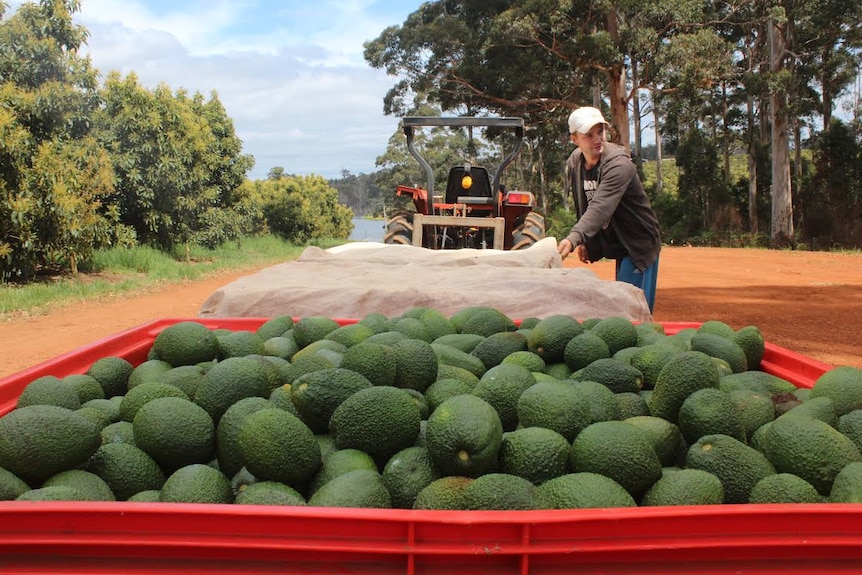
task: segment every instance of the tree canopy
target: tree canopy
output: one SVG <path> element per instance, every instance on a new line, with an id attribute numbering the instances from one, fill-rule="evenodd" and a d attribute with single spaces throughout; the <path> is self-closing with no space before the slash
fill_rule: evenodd
<path id="1" fill-rule="evenodd" d="M 115 71 L 109 72 L 101 86 L 89 59 L 78 54 L 89 33 L 72 19 L 81 6 L 79 0 L 43 0 L 25 3 L 7 19 L 5 4 L 0 3 L 0 281 L 27 281 L 43 268 L 65 267 L 73 272 L 99 248 L 117 245 L 147 244 L 170 252 L 193 242 L 212 247 L 246 234 L 270 232 L 267 222 L 278 223 L 275 231 L 290 241 L 306 241 L 324 234 L 348 236 L 350 220 L 332 200 L 338 193 L 318 180 L 287 178 L 263 206 L 245 177 L 255 160 L 243 151 L 232 121 L 214 90 L 209 97 L 160 84 L 152 90 L 142 86 L 134 72 L 124 77 Z M 290 222 L 280 221 L 269 211 L 279 210 Z"/>
<path id="2" fill-rule="evenodd" d="M 626 0 L 610 2 L 579 0 L 435 0 L 424 3 L 400 25 L 390 27 L 364 45 L 368 65 L 386 70 L 395 80 L 384 102 L 385 114 L 408 114 L 425 101 L 451 113 L 515 115 L 524 117 L 530 127 L 533 167 L 545 182 L 557 177 L 567 113 L 583 104 L 601 107 L 611 120 L 614 141 L 631 147 L 633 125 L 635 153 L 640 151 L 642 103 L 655 119 L 657 136 L 675 150 L 693 131 L 703 131 L 723 158 L 722 186 L 731 187 L 729 157 L 740 149 L 749 154 L 749 203 L 756 206 L 758 193 L 769 193 L 772 205 L 771 238 L 778 244 L 794 238 L 793 222 L 803 218 L 794 212 L 790 170 L 793 163 L 797 187 L 801 185 L 803 129 L 814 135 L 818 118 L 829 128 L 836 97 L 850 89 L 862 62 L 862 5 L 854 0 L 771 0 L 718 2 L 697 0 Z M 770 174 L 756 173 L 763 152 L 772 159 Z M 756 214 L 751 213 L 750 229 L 757 232 Z"/>

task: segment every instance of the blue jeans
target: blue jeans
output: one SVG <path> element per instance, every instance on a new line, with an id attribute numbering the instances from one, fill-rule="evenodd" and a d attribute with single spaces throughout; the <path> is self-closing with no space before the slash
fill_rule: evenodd
<path id="1" fill-rule="evenodd" d="M 646 270 L 642 271 L 637 268 L 629 257 L 627 256 L 616 260 L 616 280 L 625 282 L 640 288 L 643 290 L 647 302 L 651 313 L 653 312 L 657 279 L 659 261 L 658 257 Z"/>

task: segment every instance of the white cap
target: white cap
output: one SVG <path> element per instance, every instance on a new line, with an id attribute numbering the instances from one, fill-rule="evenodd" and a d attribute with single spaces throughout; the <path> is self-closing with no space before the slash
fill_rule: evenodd
<path id="1" fill-rule="evenodd" d="M 585 134 L 597 124 L 602 124 L 609 125 L 600 110 L 594 107 L 584 106 L 573 111 L 570 115 L 568 119 L 569 130 L 570 134 L 577 132 Z"/>

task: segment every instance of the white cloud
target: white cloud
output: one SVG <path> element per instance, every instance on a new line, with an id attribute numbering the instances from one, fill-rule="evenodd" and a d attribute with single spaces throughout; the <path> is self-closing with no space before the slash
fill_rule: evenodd
<path id="1" fill-rule="evenodd" d="M 167 4 L 158 10 L 133 0 L 83 0 L 79 20 L 93 32 L 96 26 L 125 31 L 137 36 L 155 34 L 166 34 L 172 37 L 189 52 L 196 55 L 204 55 L 221 52 L 213 41 L 218 39 L 219 32 L 242 17 L 242 11 L 251 5 L 247 2 L 227 2 L 223 0 L 209 3 L 196 2 Z"/>
<path id="2" fill-rule="evenodd" d="M 233 0 L 84 0 L 75 20 L 87 27 L 90 37 L 83 53 L 91 55 L 94 66 L 104 75 L 115 69 L 125 76 L 133 71 L 145 87 L 152 88 L 162 81 L 172 88 L 205 94 L 216 91 L 244 144 L 244 151 L 253 155 L 257 163 L 249 177 L 262 178 L 277 165 L 292 173 L 339 177 L 343 169 L 356 173 L 374 171 L 374 159 L 384 152 L 388 139 L 397 128 L 398 119 L 382 115 L 382 99 L 395 80 L 368 66 L 362 57 L 363 43 L 376 37 L 385 27 L 400 23 L 421 4 L 421 0 L 317 0 Z M 12 2 L 10 14 L 19 3 Z"/>

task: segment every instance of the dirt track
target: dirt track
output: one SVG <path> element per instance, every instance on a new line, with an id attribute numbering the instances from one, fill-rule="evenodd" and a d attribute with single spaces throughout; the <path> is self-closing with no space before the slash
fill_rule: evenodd
<path id="1" fill-rule="evenodd" d="M 851 365 L 862 368 L 862 254 L 846 254 L 711 248 L 666 247 L 662 252 L 654 317 L 658 321 L 692 321 L 721 320 L 736 328 L 748 325 L 758 325 L 768 341 L 832 365 Z M 79 347 L 157 318 L 195 318 L 201 303 L 217 289 L 254 269 L 197 282 L 164 287 L 146 293 L 75 304 L 54 310 L 43 316 L 0 321 L 0 379 Z M 601 262 L 590 267 L 603 279 L 613 279 L 613 263 Z M 572 258 L 568 258 L 566 266 L 582 265 Z"/>

